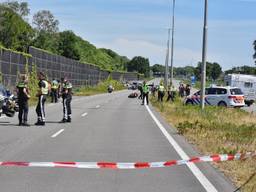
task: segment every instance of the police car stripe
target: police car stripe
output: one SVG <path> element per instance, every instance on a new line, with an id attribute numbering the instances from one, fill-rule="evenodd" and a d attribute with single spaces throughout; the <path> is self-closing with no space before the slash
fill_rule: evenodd
<path id="1" fill-rule="evenodd" d="M 207 99 L 205 99 L 205 102 L 209 105 L 211 105 Z"/>
<path id="2" fill-rule="evenodd" d="M 199 105 L 201 103 L 200 99 L 196 98 L 196 99 Z"/>

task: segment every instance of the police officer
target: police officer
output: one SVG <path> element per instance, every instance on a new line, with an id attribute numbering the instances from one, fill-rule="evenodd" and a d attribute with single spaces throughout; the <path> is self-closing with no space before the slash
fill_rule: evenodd
<path id="1" fill-rule="evenodd" d="M 72 93 L 72 84 L 65 78 L 64 78 L 62 87 L 62 91 L 61 95 L 62 93 L 63 105 L 63 118 L 61 122 L 60 123 L 72 122 L 71 121 L 71 113 L 72 113 L 71 109 Z"/>
<path id="2" fill-rule="evenodd" d="M 58 101 L 58 94 L 59 84 L 57 80 L 55 79 L 54 78 L 51 84 L 52 85 L 51 88 L 51 102 L 53 103 L 57 103 Z"/>
<path id="3" fill-rule="evenodd" d="M 138 87 L 139 92 L 140 90 L 140 94 L 138 98 L 139 99 L 143 99 L 143 87 L 142 86 L 144 85 L 139 84 Z"/>
<path id="4" fill-rule="evenodd" d="M 166 101 L 168 102 L 171 98 L 172 103 L 173 102 L 174 102 L 176 91 L 175 87 L 173 85 L 169 85 L 168 88 L 168 97 Z"/>
<path id="5" fill-rule="evenodd" d="M 149 92 L 149 88 L 147 84 L 146 85 L 146 81 L 144 81 L 142 87 L 143 96 L 142 103 L 143 106 L 146 98 L 147 106 L 149 103 L 149 98 L 148 100 Z"/>
<path id="6" fill-rule="evenodd" d="M 44 126 L 45 124 L 45 104 L 48 93 L 49 86 L 44 73 L 40 72 L 38 76 L 39 81 L 38 86 L 39 88 L 37 96 L 38 98 L 38 103 L 36 108 L 36 112 L 38 117 L 38 121 L 34 124 L 37 125 Z"/>
<path id="7" fill-rule="evenodd" d="M 164 87 L 162 82 L 161 82 L 158 89 L 158 101 L 162 101 L 161 102 L 163 101 L 163 98 L 165 94 L 165 87 Z"/>
<path id="8" fill-rule="evenodd" d="M 19 118 L 19 126 L 30 126 L 27 122 L 28 113 L 29 109 L 28 101 L 30 97 L 28 87 L 28 79 L 27 75 L 21 75 L 20 77 L 20 81 L 18 83 L 16 87 L 17 87 L 17 93 L 19 109 L 18 120 Z"/>

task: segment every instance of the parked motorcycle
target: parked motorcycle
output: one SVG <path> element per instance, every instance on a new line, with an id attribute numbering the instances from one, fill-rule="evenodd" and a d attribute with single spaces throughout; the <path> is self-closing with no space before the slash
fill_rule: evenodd
<path id="1" fill-rule="evenodd" d="M 8 91 L 2 91 L 2 93 L 0 93 L 0 116 L 4 114 L 9 117 L 14 117 L 15 113 L 19 111 L 19 107 L 18 105 L 17 98 L 7 90 Z"/>

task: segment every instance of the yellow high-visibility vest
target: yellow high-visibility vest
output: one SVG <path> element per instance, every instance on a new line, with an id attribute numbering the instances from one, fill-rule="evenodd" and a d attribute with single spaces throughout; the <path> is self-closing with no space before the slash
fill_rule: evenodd
<path id="1" fill-rule="evenodd" d="M 159 87 L 159 91 L 164 92 L 164 86 L 160 85 Z"/>
<path id="2" fill-rule="evenodd" d="M 49 86 L 47 81 L 43 80 L 43 81 L 45 85 L 46 86 L 41 88 L 41 92 L 43 95 L 47 95 L 48 94 L 48 90 Z"/>

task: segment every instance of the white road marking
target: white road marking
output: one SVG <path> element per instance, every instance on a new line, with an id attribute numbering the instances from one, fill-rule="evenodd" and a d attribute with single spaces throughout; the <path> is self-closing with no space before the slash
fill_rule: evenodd
<path id="1" fill-rule="evenodd" d="M 96 108 L 100 108 L 100 105 L 97 105 Z"/>
<path id="2" fill-rule="evenodd" d="M 51 136 L 53 138 L 55 138 L 56 137 L 64 131 L 64 129 L 59 130 L 57 133 L 56 133 Z"/>
<path id="3" fill-rule="evenodd" d="M 88 115 L 88 113 L 84 113 L 80 116 L 84 117 Z"/>
<path id="4" fill-rule="evenodd" d="M 182 159 L 189 159 L 189 157 L 185 152 L 174 139 L 166 130 L 162 124 L 160 122 L 155 116 L 148 106 L 146 106 L 147 111 L 148 111 L 152 118 L 169 142 L 173 147 Z M 213 185 L 200 170 L 196 165 L 191 163 L 192 164 L 187 164 L 188 167 L 194 175 L 206 190 L 208 192 L 218 192 L 216 188 Z"/>

